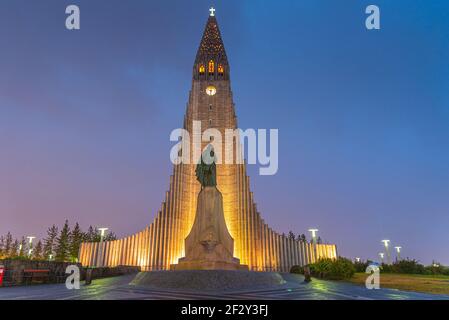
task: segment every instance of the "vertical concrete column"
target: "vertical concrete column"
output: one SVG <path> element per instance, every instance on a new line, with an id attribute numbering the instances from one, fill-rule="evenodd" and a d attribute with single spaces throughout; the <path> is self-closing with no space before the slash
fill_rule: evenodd
<path id="1" fill-rule="evenodd" d="M 155 238 L 155 257 L 154 264 L 155 270 L 159 270 L 160 268 L 160 249 L 161 241 L 160 243 L 161 234 L 160 229 L 161 231 L 161 225 L 160 212 L 158 212 L 157 217 L 155 223 L 156 223 L 155 228 L 156 233 Z"/>
<path id="2" fill-rule="evenodd" d="M 155 245 L 154 236 L 154 222 L 150 224 L 150 233 L 149 237 L 150 241 L 149 246 L 149 266 L 150 270 L 153 270 L 154 266 L 154 243 Z"/>

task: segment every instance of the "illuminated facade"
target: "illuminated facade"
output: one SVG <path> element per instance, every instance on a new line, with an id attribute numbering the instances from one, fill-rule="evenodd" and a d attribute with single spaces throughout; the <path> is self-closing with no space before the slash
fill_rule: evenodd
<path id="1" fill-rule="evenodd" d="M 170 178 L 170 188 L 154 221 L 141 232 L 119 240 L 106 242 L 100 247 L 100 243 L 83 243 L 80 250 L 79 261 L 84 265 L 96 265 L 101 264 L 106 266 L 127 265 L 139 265 L 144 270 L 169 270 L 171 264 L 176 264 L 179 258 L 184 257 L 184 240 L 188 235 L 194 221 L 197 197 L 200 190 L 200 184 L 196 181 L 195 164 L 180 164 L 174 166 L 173 174 Z M 315 245 L 294 240 L 273 231 L 262 218 L 255 203 L 253 194 L 250 190 L 250 183 L 245 164 L 217 164 L 217 186 L 223 196 L 223 205 L 227 227 L 234 240 L 234 255 L 241 263 L 249 266 L 250 270 L 263 271 L 288 271 L 292 265 L 303 265 L 314 261 L 318 257 L 337 258 L 336 245 L 324 244 Z M 225 138 L 225 129 L 236 129 L 237 124 L 230 82 L 230 68 L 216 18 L 212 14 L 208 20 L 196 57 L 193 69 L 192 85 L 184 121 L 184 128 L 189 131 L 193 141 L 193 121 L 201 121 L 201 131 L 211 128 L 218 129 Z M 203 148 L 211 141 L 202 142 Z M 222 155 L 230 151 L 222 149 Z"/>

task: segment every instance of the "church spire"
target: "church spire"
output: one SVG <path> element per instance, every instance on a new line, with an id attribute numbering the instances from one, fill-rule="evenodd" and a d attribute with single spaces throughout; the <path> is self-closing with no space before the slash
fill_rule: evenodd
<path id="1" fill-rule="evenodd" d="M 200 45 L 198 49 L 195 61 L 194 70 L 193 74 L 195 79 L 199 80 L 202 79 L 215 80 L 229 79 L 229 67 L 226 53 L 219 28 L 217 20 L 215 16 L 215 9 L 211 7 L 209 15 Z"/>

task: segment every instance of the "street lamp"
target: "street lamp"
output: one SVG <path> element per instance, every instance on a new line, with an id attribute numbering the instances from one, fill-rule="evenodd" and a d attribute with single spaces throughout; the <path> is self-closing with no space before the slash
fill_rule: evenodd
<path id="1" fill-rule="evenodd" d="M 311 232 L 312 236 L 312 239 L 313 243 L 317 244 L 316 243 L 316 235 L 319 230 L 317 229 L 310 229 L 307 231 Z"/>
<path id="2" fill-rule="evenodd" d="M 400 246 L 396 246 L 395 248 L 397 253 L 397 257 L 398 261 L 401 260 L 400 254 L 402 247 Z"/>
<path id="3" fill-rule="evenodd" d="M 27 236 L 27 238 L 29 241 L 28 250 L 29 248 L 28 253 L 28 255 L 30 258 L 33 250 L 33 246 L 32 245 L 33 239 L 37 238 L 33 236 Z"/>
<path id="4" fill-rule="evenodd" d="M 387 264 L 390 264 L 391 262 L 390 256 L 389 245 L 390 240 L 385 239 L 385 240 L 380 241 L 384 243 L 384 244 L 387 256 Z"/>
<path id="5" fill-rule="evenodd" d="M 384 261 L 384 253 L 382 252 L 380 253 L 379 254 L 379 255 L 381 259 L 381 262 L 383 265 Z"/>
<path id="6" fill-rule="evenodd" d="M 355 259 L 358 264 L 361 260 L 359 257 L 356 257 Z"/>
<path id="7" fill-rule="evenodd" d="M 315 228 L 312 228 L 307 231 L 311 232 L 312 236 L 312 242 L 314 247 L 314 251 L 315 261 L 319 260 L 318 259 L 317 254 L 317 245 L 316 247 L 317 242 L 316 235 L 319 230 Z"/>
<path id="8" fill-rule="evenodd" d="M 98 228 L 98 229 L 100 232 L 101 239 L 100 243 L 102 241 L 104 237 L 106 232 L 108 229 L 109 228 L 104 227 L 102 228 Z"/>
<path id="9" fill-rule="evenodd" d="M 103 227 L 102 228 L 98 228 L 98 229 L 100 232 L 100 242 L 99 246 L 100 246 L 99 250 L 100 258 L 100 265 L 98 262 L 98 257 L 97 255 L 97 260 L 96 267 L 103 266 L 103 257 L 102 259 L 103 251 L 103 242 L 105 234 L 108 229 L 109 228 Z"/>

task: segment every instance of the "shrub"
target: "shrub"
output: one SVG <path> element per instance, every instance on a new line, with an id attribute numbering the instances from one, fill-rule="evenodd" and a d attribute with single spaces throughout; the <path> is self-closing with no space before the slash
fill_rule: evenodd
<path id="1" fill-rule="evenodd" d="M 333 259 L 325 258 L 319 260 L 315 263 L 309 265 L 310 269 L 312 275 L 319 278 L 333 280 L 339 280 L 348 279 L 352 277 L 355 272 L 355 268 L 353 263 L 351 260 L 341 257 L 337 259 Z"/>
<path id="2" fill-rule="evenodd" d="M 290 270 L 290 273 L 299 274 L 304 274 L 304 268 L 300 266 L 296 265 L 294 266 L 292 266 Z"/>
<path id="3" fill-rule="evenodd" d="M 449 267 L 444 266 L 440 265 L 436 266 L 435 265 L 425 266 L 425 274 L 434 275 L 449 275 Z"/>
<path id="4" fill-rule="evenodd" d="M 365 261 L 367 262 L 354 262 L 354 266 L 355 272 L 359 273 L 363 273 L 367 270 L 366 269 L 371 262 L 369 261 Z"/>
<path id="5" fill-rule="evenodd" d="M 417 260 L 413 259 L 412 260 L 408 259 L 404 260 L 397 261 L 391 265 L 391 272 L 395 273 L 412 274 L 424 274 L 425 272 L 425 267 L 421 264 L 419 264 Z M 388 272 L 386 271 L 384 270 L 384 272 Z"/>

